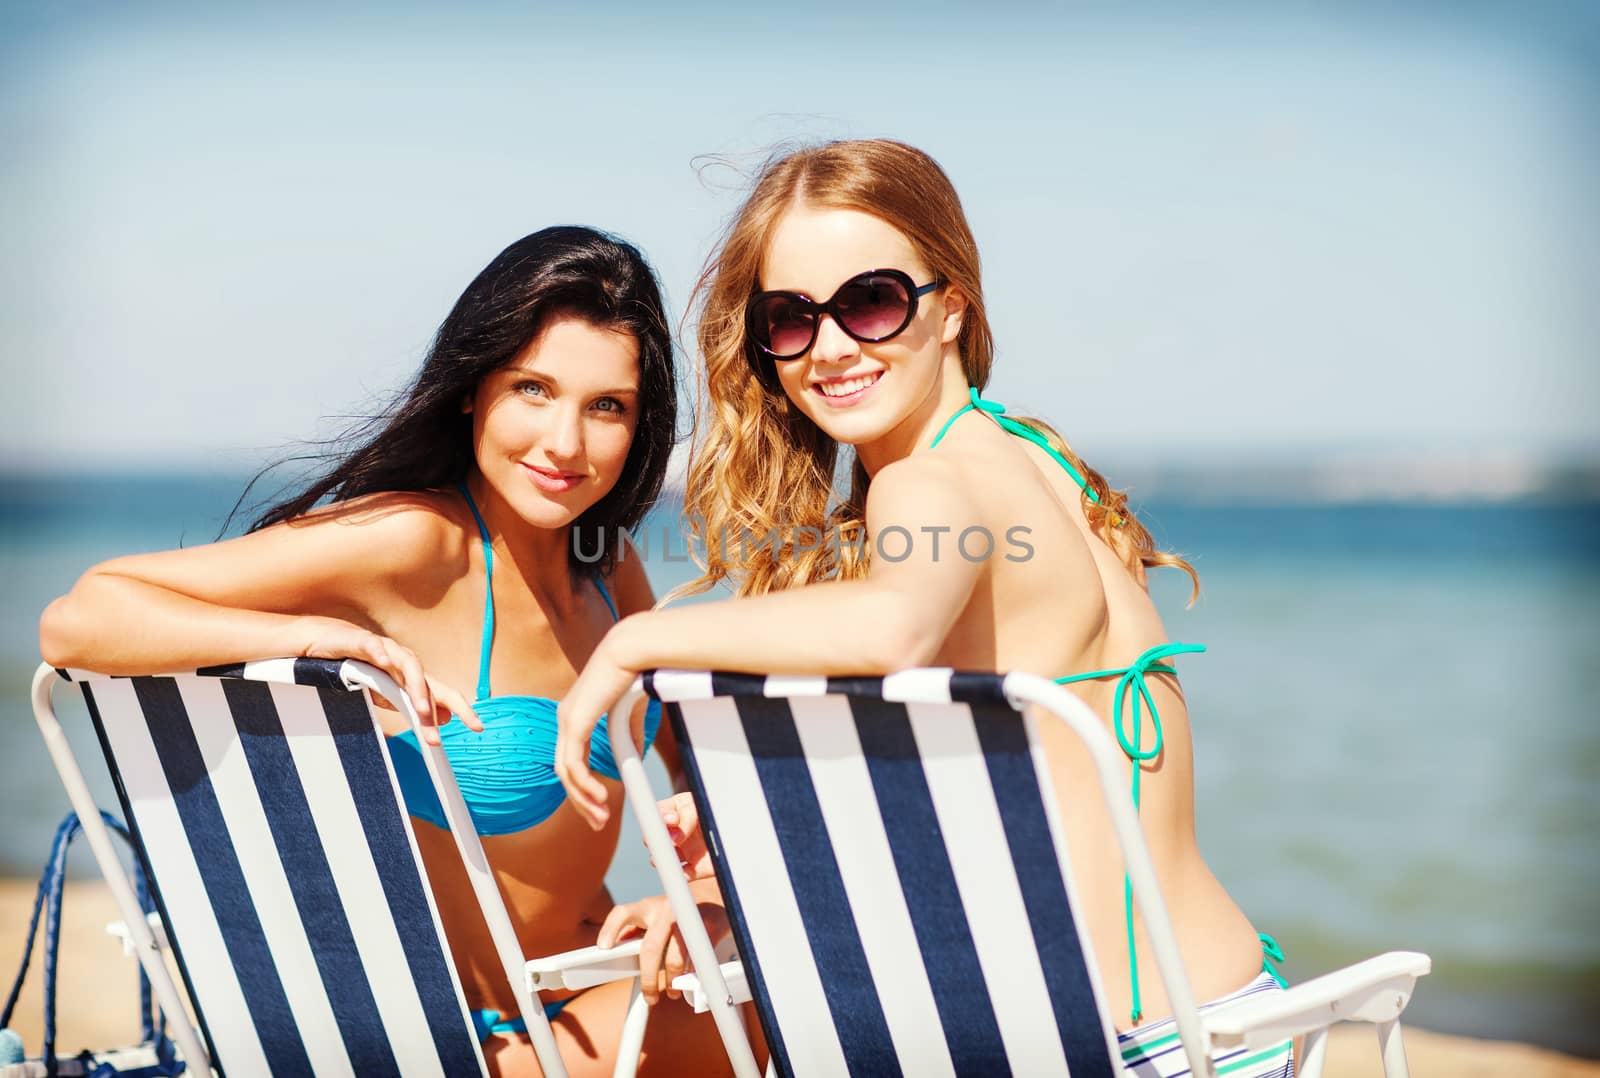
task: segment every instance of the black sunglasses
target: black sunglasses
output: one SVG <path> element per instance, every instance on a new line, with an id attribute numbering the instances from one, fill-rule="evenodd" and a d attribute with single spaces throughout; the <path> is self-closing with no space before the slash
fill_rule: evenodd
<path id="1" fill-rule="evenodd" d="M 894 269 L 876 269 L 856 275 L 840 285 L 832 296 L 822 303 L 794 291 L 768 291 L 755 294 L 747 306 L 746 325 L 750 340 L 766 355 L 779 361 L 800 358 L 815 344 L 822 313 L 828 313 L 848 336 L 863 343 L 878 343 L 894 337 L 909 325 L 917 310 L 918 298 L 944 285 L 939 278 L 919 288 L 907 273 Z"/>

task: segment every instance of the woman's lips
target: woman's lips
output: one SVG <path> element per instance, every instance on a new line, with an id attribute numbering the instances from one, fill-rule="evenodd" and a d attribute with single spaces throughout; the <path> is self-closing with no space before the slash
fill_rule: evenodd
<path id="1" fill-rule="evenodd" d="M 548 493 L 563 493 L 571 490 L 583 482 L 585 476 L 579 473 L 572 473 L 540 468 L 523 463 L 522 467 L 536 487 Z"/>

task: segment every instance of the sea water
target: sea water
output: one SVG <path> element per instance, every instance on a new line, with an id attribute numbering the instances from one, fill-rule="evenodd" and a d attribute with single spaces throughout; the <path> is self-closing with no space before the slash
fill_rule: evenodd
<path id="1" fill-rule="evenodd" d="M 1157 571 L 1153 587 L 1172 639 L 1207 644 L 1208 653 L 1179 659 L 1195 740 L 1198 824 L 1202 848 L 1216 874 L 1258 926 L 1284 945 L 1290 979 L 1305 978 L 1386 949 L 1421 949 L 1434 957 L 1434 973 L 1420 984 L 1407 1019 L 1433 1028 L 1488 1037 L 1521 1039 L 1600 1057 L 1600 932 L 1600 813 L 1591 787 L 1600 774 L 1600 728 L 1589 691 L 1600 669 L 1600 505 L 1190 505 L 1155 502 L 1140 510 L 1163 544 L 1191 557 L 1205 585 L 1199 603 L 1186 609 L 1187 579 L 1173 570 Z M 233 477 L 139 476 L 0 480 L 0 700 L 10 701 L 10 720 L 0 724 L 0 873 L 36 875 L 67 802 L 27 711 L 39 611 L 89 564 L 118 554 L 200 543 L 215 539 L 243 484 Z M 646 521 L 647 565 L 658 595 L 693 574 L 663 534 L 677 534 L 675 507 L 667 506 Z M 608 882 L 619 899 L 653 892 L 653 877 L 630 824 Z M 85 762 L 99 756 L 71 693 L 56 695 Z M 103 805 L 116 806 L 102 768 L 85 764 Z M 20 926 L 0 926 L 0 948 L 20 945 Z"/>

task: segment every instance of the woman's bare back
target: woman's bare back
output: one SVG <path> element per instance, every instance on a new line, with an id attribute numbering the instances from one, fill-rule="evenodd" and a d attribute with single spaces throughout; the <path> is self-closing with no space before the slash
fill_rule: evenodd
<path id="1" fill-rule="evenodd" d="M 954 424 L 936 452 L 947 452 L 977 499 L 996 548 L 936 661 L 960 668 L 1019 670 L 1054 678 L 1094 671 L 1125 669 L 1150 647 L 1169 642 L 1139 566 L 1130 568 L 1090 526 L 1077 484 L 1044 450 L 1006 433 L 985 417 L 971 415 Z M 1261 971 L 1261 949 L 1252 925 L 1213 876 L 1198 850 L 1195 829 L 1192 743 L 1186 706 L 1176 678 L 1153 672 L 1147 679 L 1161 723 L 1162 752 L 1144 764 L 1140 780 L 1140 820 L 1197 999 L 1206 1001 L 1236 990 Z M 1076 737 L 1061 723 L 1042 722 L 1039 730 L 1048 755 L 1074 870 L 1079 912 L 1089 931 L 1105 988 L 1119 1028 L 1129 1028 L 1133 999 L 1127 944 L 1122 862 L 1092 763 Z M 1171 1010 L 1138 915 L 1134 916 L 1143 1022 L 1163 1017 Z M 1068 685 L 1096 711 L 1112 738 L 1117 678 L 1109 677 Z M 1149 714 L 1143 715 L 1139 744 L 1148 751 L 1157 736 Z M 1133 763 L 1124 756 L 1126 783 L 1117 793 L 1128 796 Z M 1132 734 L 1132 701 L 1126 701 L 1125 729 Z"/>

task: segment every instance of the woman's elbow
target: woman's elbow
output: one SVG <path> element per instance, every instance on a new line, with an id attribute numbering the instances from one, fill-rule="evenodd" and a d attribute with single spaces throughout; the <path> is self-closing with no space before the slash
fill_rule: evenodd
<path id="1" fill-rule="evenodd" d="M 875 672 L 890 673 L 905 669 L 927 665 L 934 660 L 943 641 L 941 635 L 931 628 L 930 621 L 901 597 L 894 597 L 874 627 L 869 658 Z"/>
<path id="2" fill-rule="evenodd" d="M 49 665 L 60 668 L 81 666 L 82 634 L 79 627 L 81 620 L 78 616 L 73 595 L 69 593 L 54 600 L 43 611 L 39 624 L 39 645 L 41 657 Z"/>
<path id="3" fill-rule="evenodd" d="M 39 625 L 39 643 L 41 656 L 47 664 L 60 668 L 87 668 L 86 660 L 94 650 L 94 629 L 99 620 L 94 613 L 99 584 L 102 579 L 96 567 L 85 573 L 68 593 L 50 602 L 41 615 Z"/>

